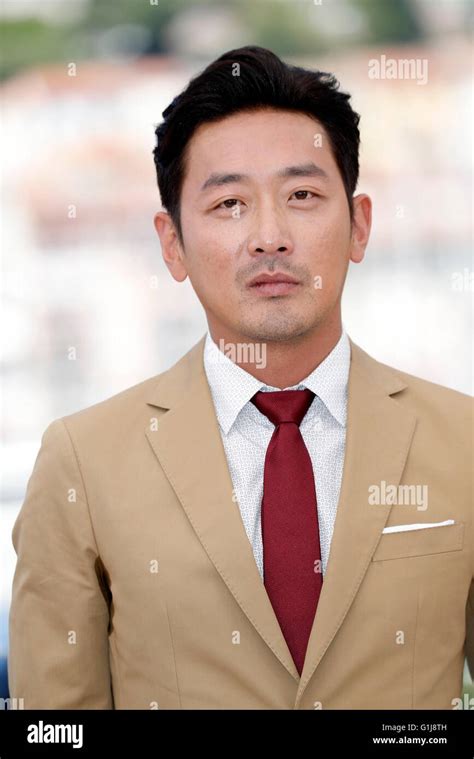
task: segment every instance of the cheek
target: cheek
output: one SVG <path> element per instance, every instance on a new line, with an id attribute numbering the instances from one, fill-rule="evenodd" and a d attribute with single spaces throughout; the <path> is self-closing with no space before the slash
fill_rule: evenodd
<path id="1" fill-rule="evenodd" d="M 309 236 L 305 240 L 304 244 L 307 251 L 310 270 L 315 280 L 316 294 L 318 303 L 333 301 L 340 291 L 346 272 L 349 253 L 349 243 L 343 222 L 338 226 L 326 221 L 314 224 Z"/>
<path id="2" fill-rule="evenodd" d="M 187 271 L 194 288 L 198 294 L 203 295 L 206 301 L 216 303 L 224 299 L 228 300 L 231 295 L 234 286 L 236 258 L 235 251 L 230 249 L 216 236 L 209 234 L 203 235 L 202 233 L 193 235 L 190 229 L 188 236 L 189 241 L 186 245 L 186 257 L 188 261 Z"/>
<path id="3" fill-rule="evenodd" d="M 314 227 L 309 238 L 305 244 L 306 249 L 310 251 L 315 265 L 318 269 L 328 273 L 332 272 L 335 277 L 336 272 L 344 269 L 348 256 L 349 246 L 349 242 L 343 230 L 327 225 L 320 225 Z"/>
<path id="4" fill-rule="evenodd" d="M 192 214 L 183 215 L 182 224 L 186 232 L 185 243 L 186 251 L 190 253 L 194 267 L 200 267 L 204 269 L 224 273 L 231 268 L 232 262 L 236 260 L 236 255 L 242 246 L 242 230 L 235 225 L 231 224 L 226 225 L 218 224 L 210 217 L 196 217 Z"/>
<path id="5" fill-rule="evenodd" d="M 350 221 L 348 213 L 339 199 L 334 199 L 323 206 L 311 217 L 304 218 L 294 227 L 295 240 L 301 241 L 306 249 L 313 249 L 317 257 L 321 262 L 328 261 L 334 262 L 336 258 L 343 258 L 347 255 L 350 242 Z"/>

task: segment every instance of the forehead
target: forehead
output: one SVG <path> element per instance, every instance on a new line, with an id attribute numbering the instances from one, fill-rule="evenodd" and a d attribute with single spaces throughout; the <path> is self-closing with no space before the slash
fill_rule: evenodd
<path id="1" fill-rule="evenodd" d="M 300 112 L 263 109 L 257 111 L 239 112 L 218 121 L 204 124 L 197 129 L 187 146 L 185 184 L 192 185 L 194 189 L 204 181 L 211 172 L 233 171 L 250 175 L 273 175 L 280 167 L 312 161 L 320 166 L 331 176 L 338 171 L 331 149 L 328 136 L 322 124 L 312 117 Z"/>

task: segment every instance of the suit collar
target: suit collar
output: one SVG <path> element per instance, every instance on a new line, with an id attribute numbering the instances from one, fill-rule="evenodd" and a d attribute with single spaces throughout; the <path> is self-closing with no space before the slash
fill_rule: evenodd
<path id="1" fill-rule="evenodd" d="M 207 332 L 205 333 L 192 348 L 167 370 L 158 375 L 156 384 L 152 386 L 148 401 L 151 405 L 166 409 L 171 409 L 185 401 L 186 395 L 195 384 L 201 382 L 208 383 L 204 366 L 204 352 Z M 365 383 L 368 393 L 390 395 L 404 389 L 407 385 L 395 370 L 375 360 L 348 337 L 348 341 L 350 348 L 350 371 L 356 372 Z"/>
<path id="2" fill-rule="evenodd" d="M 223 432 L 227 435 L 241 410 L 257 391 L 264 389 L 274 391 L 279 389 L 264 384 L 228 357 L 216 344 L 208 332 L 205 338 L 203 358 L 204 366 L 214 403 L 218 420 Z M 328 410 L 340 425 L 346 426 L 347 388 L 350 360 L 350 343 L 347 335 L 344 331 L 335 347 L 315 369 L 298 383 L 284 389 L 298 389 L 303 386 L 309 389 L 322 400 Z"/>

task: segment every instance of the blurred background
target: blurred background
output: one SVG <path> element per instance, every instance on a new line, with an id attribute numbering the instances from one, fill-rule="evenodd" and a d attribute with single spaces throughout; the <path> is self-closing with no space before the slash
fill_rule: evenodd
<path id="1" fill-rule="evenodd" d="M 472 394 L 472 78 L 472 3 L 467 0 L 72 0 L 3 0 L 0 31 L 3 54 L 0 64 L 2 99 L 2 257 L 1 306 L 4 326 L 2 367 L 2 480 L 0 514 L 0 660 L 5 668 L 8 611 L 15 558 L 10 536 L 46 425 L 55 418 L 102 400 L 171 366 L 207 329 L 202 309 L 188 282 L 176 284 L 164 266 L 152 221 L 160 205 L 153 162 L 154 130 L 165 107 L 193 75 L 226 50 L 250 43 L 268 47 L 289 62 L 335 73 L 361 117 L 361 174 L 357 191 L 370 193 L 374 206 L 374 227 L 364 263 L 350 268 L 344 298 L 344 326 L 352 339 L 377 359 L 427 379 Z M 370 61 L 414 59 L 427 76 L 372 77 Z M 474 689 L 466 669 L 465 690 L 474 696 Z"/>

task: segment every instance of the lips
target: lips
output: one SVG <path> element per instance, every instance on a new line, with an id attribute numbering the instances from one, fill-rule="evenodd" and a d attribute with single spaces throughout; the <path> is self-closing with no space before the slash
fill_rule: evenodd
<path id="1" fill-rule="evenodd" d="M 271 284 L 283 283 L 298 284 L 298 280 L 291 276 L 282 272 L 277 272 L 273 274 L 263 273 L 258 275 L 248 282 L 248 286 L 253 287 L 259 285 L 270 283 Z"/>

